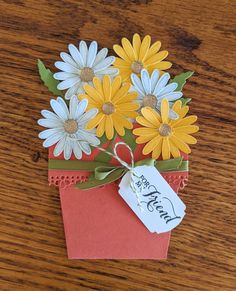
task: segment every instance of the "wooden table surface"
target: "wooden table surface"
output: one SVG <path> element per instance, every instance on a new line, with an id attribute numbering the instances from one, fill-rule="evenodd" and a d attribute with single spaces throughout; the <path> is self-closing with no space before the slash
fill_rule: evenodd
<path id="1" fill-rule="evenodd" d="M 232 0 L 182 0 L 124 1 L 86 0 L 82 1 L 70 0 L 2 0 L 0 4 L 1 16 L 0 32 L 1 36 L 0 68 L 1 80 L 1 129 L 0 158 L 1 162 L 0 177 L 1 186 L 0 197 L 0 290 L 184 290 L 236 290 L 235 205 L 236 141 L 235 137 L 236 107 L 235 97 L 236 73 L 236 36 L 236 2 Z M 185 95 L 192 98 L 191 112 L 198 115 L 201 130 L 197 135 L 199 142 L 193 149 L 190 159 L 191 165 L 189 184 L 180 195 L 187 206 L 187 215 L 181 225 L 172 232 L 168 261 L 122 260 L 67 260 L 58 189 L 47 186 L 47 153 L 37 136 L 40 129 L 36 122 L 40 117 L 40 109 L 49 108 L 50 95 L 40 81 L 36 66 L 37 57 L 44 60 L 47 66 L 54 70 L 54 62 L 59 59 L 59 52 L 67 50 L 67 43 L 77 43 L 80 39 L 97 40 L 101 46 L 110 48 L 124 36 L 130 37 L 136 32 L 152 35 L 154 40 L 161 39 L 163 47 L 170 52 L 169 58 L 174 64 L 171 73 L 176 74 L 186 70 L 192 70 L 196 72 L 185 88 Z"/>

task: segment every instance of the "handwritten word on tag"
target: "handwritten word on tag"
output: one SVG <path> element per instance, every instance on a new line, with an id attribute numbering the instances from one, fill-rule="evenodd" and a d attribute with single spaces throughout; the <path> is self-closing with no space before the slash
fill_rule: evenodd
<path id="1" fill-rule="evenodd" d="M 185 214 L 186 207 L 181 200 L 154 166 L 138 166 L 133 169 L 135 174 L 131 174 L 131 172 L 127 172 L 123 177 L 119 185 L 119 193 L 124 200 L 148 229 L 150 232 L 163 233 L 171 230 L 180 224 Z M 140 203 L 140 207 L 138 203 L 138 199 Z"/>

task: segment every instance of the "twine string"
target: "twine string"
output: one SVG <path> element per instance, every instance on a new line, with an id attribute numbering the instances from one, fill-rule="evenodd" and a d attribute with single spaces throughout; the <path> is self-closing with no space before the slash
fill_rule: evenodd
<path id="1" fill-rule="evenodd" d="M 135 194 L 136 196 L 138 206 L 142 212 L 143 210 L 143 209 L 141 205 L 140 196 L 141 191 L 142 193 L 143 188 L 141 182 L 141 187 L 137 188 L 134 184 L 138 181 L 136 180 L 135 182 L 135 178 L 139 180 L 140 180 L 140 176 L 135 172 L 134 161 L 134 156 L 132 150 L 129 146 L 129 145 L 124 142 L 118 142 L 114 145 L 113 152 L 113 153 L 110 152 L 101 147 L 97 146 L 94 147 L 98 148 L 101 151 L 111 156 L 116 159 L 119 163 L 130 171 L 130 186 L 132 190 Z M 121 145 L 125 146 L 129 151 L 130 156 L 131 160 L 131 166 L 119 157 L 117 150 L 118 146 L 122 146 Z"/>

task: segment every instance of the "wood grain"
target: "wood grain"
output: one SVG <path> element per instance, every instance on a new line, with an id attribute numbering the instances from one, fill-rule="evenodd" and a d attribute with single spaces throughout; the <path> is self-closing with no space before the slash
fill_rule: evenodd
<path id="1" fill-rule="evenodd" d="M 236 267 L 235 228 L 235 185 L 236 161 L 235 139 L 236 105 L 235 98 L 236 36 L 236 2 L 227 0 L 169 0 L 138 1 L 72 0 L 2 0 L 0 4 L 1 18 L 0 32 L 1 36 L 0 68 L 1 84 L 1 132 L 0 155 L 1 161 L 0 178 L 1 186 L 0 197 L 1 201 L 0 212 L 0 290 L 6 290 L 236 290 L 235 271 Z M 185 70 L 195 70 L 195 74 L 185 87 L 185 95 L 192 98 L 191 112 L 198 115 L 201 129 L 198 135 L 199 143 L 193 147 L 189 185 L 181 195 L 187 206 L 188 213 L 182 224 L 173 232 L 168 260 L 164 262 L 152 261 L 120 261 L 116 260 L 98 261 L 67 261 L 58 189 L 47 187 L 47 150 L 43 149 L 37 135 L 40 129 L 36 122 L 40 117 L 40 109 L 49 108 L 49 100 L 51 96 L 41 83 L 38 76 L 36 65 L 37 58 L 41 58 L 52 70 L 54 61 L 59 60 L 59 52 L 67 50 L 67 43 L 76 43 L 81 39 L 97 39 L 100 45 L 111 48 L 113 43 L 118 43 L 123 35 L 131 38 L 134 32 L 152 35 L 154 40 L 160 39 L 164 48 L 170 51 L 169 59 L 174 63 L 171 73 L 175 74 Z"/>

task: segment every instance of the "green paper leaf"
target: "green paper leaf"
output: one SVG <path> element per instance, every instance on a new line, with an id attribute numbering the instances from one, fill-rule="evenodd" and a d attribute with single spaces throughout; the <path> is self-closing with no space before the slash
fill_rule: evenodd
<path id="1" fill-rule="evenodd" d="M 108 163 L 112 158 L 111 156 L 104 152 L 100 152 L 95 158 L 96 161 L 100 161 L 106 163 Z M 105 149 L 109 151 L 109 146 Z"/>
<path id="2" fill-rule="evenodd" d="M 128 129 L 125 130 L 125 134 L 122 138 L 125 143 L 128 144 L 132 151 L 134 151 L 136 148 L 136 144 L 133 134 L 132 135 L 132 130 Z"/>
<path id="3" fill-rule="evenodd" d="M 178 85 L 175 91 L 182 91 L 183 87 L 186 83 L 186 80 L 191 77 L 194 73 L 193 71 L 188 71 L 184 73 L 181 73 L 181 74 L 174 77 L 175 78 L 171 80 L 170 83 L 173 83 L 174 82 L 178 84 Z"/>
<path id="4" fill-rule="evenodd" d="M 182 104 L 182 106 L 186 105 L 193 99 L 189 98 L 187 98 L 183 97 L 177 100 L 181 100 Z"/>
<path id="5" fill-rule="evenodd" d="M 107 164 L 110 160 L 111 162 L 112 157 L 106 153 L 101 151 L 95 158 L 95 161 L 102 162 L 106 162 Z M 113 140 L 110 140 L 109 144 L 106 149 L 106 150 L 111 152 L 112 150 L 113 143 L 116 137 L 116 135 L 115 133 L 112 139 Z M 107 142 L 108 141 L 105 136 L 105 133 L 100 140 L 101 141 L 101 145 Z"/>
<path id="6" fill-rule="evenodd" d="M 100 146 L 101 145 L 107 142 L 108 141 L 105 134 L 103 134 L 103 136 L 99 138 L 100 142 Z"/>
<path id="7" fill-rule="evenodd" d="M 49 70 L 51 69 L 47 69 L 44 64 L 39 58 L 37 64 L 40 77 L 44 84 L 48 89 L 51 92 L 56 96 L 63 96 L 63 92 L 57 89 L 57 85 L 59 84 L 59 81 L 55 80 L 53 76 L 53 73 Z"/>

